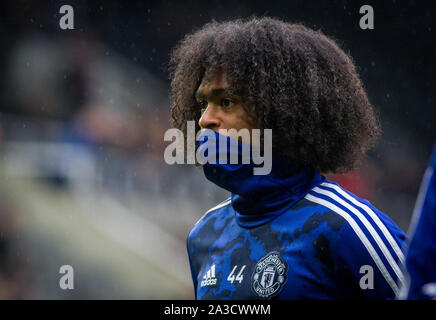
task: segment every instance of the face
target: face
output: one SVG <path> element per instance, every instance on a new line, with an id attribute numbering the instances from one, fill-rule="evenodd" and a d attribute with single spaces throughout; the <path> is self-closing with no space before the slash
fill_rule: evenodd
<path id="1" fill-rule="evenodd" d="M 202 114 L 198 125 L 203 129 L 210 129 L 216 131 L 223 129 L 248 129 L 251 136 L 251 129 L 256 128 L 256 120 L 254 115 L 254 111 L 250 113 L 243 106 L 242 98 L 236 94 L 228 82 L 224 73 L 219 72 L 208 81 L 203 80 L 198 88 L 196 92 L 196 99 L 201 109 Z M 233 138 L 230 134 L 226 134 Z"/>

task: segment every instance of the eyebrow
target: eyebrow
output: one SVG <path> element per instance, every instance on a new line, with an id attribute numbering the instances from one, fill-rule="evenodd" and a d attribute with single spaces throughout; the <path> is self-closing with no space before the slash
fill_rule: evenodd
<path id="1" fill-rule="evenodd" d="M 209 98 L 218 96 L 223 95 L 228 95 L 234 97 L 240 97 L 240 95 L 234 90 L 230 88 L 218 88 L 204 92 L 200 90 L 197 90 L 195 94 L 195 98 L 198 100 L 202 98 L 208 99 Z"/>

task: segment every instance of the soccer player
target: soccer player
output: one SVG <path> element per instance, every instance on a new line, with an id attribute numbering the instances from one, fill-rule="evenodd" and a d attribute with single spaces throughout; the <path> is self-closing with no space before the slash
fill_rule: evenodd
<path id="1" fill-rule="evenodd" d="M 436 143 L 435 145 L 429 166 L 425 173 L 417 200 L 410 230 L 409 235 L 411 239 L 406 256 L 406 263 L 408 274 L 408 281 L 405 290 L 402 294 L 402 298 L 413 299 L 436 299 L 436 177 L 435 173 L 436 167 Z"/>
<path id="2" fill-rule="evenodd" d="M 321 33 L 297 24 L 291 24 L 267 17 L 208 24 L 183 39 L 172 53 L 170 70 L 171 84 L 171 117 L 173 125 L 186 132 L 188 121 L 195 120 L 199 129 L 213 130 L 219 138 L 221 129 L 272 129 L 272 171 L 266 175 L 253 175 L 254 162 L 233 164 L 207 163 L 202 166 L 207 179 L 230 192 L 232 196 L 206 212 L 187 237 L 187 247 L 196 299 L 392 299 L 397 294 L 404 275 L 399 266 L 405 260 L 401 248 L 406 236 L 387 216 L 370 204 L 325 178 L 321 173 L 342 172 L 353 169 L 379 136 L 379 127 L 372 108 L 351 60 L 333 41 Z M 225 137 L 240 144 L 237 137 Z M 199 149 L 208 143 L 202 140 Z"/>

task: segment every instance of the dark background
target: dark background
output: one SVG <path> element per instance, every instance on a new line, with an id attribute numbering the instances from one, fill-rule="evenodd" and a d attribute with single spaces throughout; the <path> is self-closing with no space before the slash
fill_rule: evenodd
<path id="1" fill-rule="evenodd" d="M 339 41 L 342 46 L 354 59 L 373 103 L 380 110 L 382 120 L 386 118 L 393 119 L 384 125 L 406 128 L 427 145 L 434 139 L 434 131 L 430 119 L 435 119 L 434 94 L 432 76 L 435 69 L 434 21 L 435 5 L 428 1 L 322 1 L 296 1 L 68 1 L 75 9 L 75 31 L 64 31 L 59 28 L 59 8 L 66 1 L 11 1 L 1 6 L 2 64 L 7 63 L 8 50 L 21 37 L 30 32 L 42 32 L 51 35 L 68 36 L 73 32 L 86 39 L 97 39 L 106 43 L 114 50 L 142 65 L 162 80 L 167 81 L 167 65 L 171 48 L 187 33 L 192 32 L 213 19 L 218 21 L 254 15 L 276 17 L 292 22 L 301 22 L 309 27 L 320 30 Z M 375 30 L 360 30 L 358 23 L 360 18 L 359 7 L 365 4 L 371 4 L 375 13 Z M 3 76 L 2 83 L 8 80 Z"/>

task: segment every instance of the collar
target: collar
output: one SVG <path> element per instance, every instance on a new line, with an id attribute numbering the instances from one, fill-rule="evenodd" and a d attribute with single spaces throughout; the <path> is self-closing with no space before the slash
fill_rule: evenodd
<path id="1" fill-rule="evenodd" d="M 207 163 L 203 165 L 203 170 L 207 179 L 219 186 L 231 192 L 231 201 L 237 223 L 242 227 L 251 228 L 265 224 L 285 212 L 305 196 L 311 188 L 326 179 L 316 169 L 290 162 L 277 150 L 272 151 L 272 168 L 270 173 L 266 175 L 253 175 L 253 168 L 262 166 L 254 163 L 252 156 L 252 151 L 255 147 L 249 146 L 250 152 L 250 162 L 242 164 L 242 143 L 215 132 L 215 141 L 222 139 L 227 139 L 227 148 L 221 151 L 219 142 L 214 145 L 208 144 L 208 139 L 200 140 L 198 152 L 216 156 L 216 163 Z M 219 163 L 219 155 L 224 152 L 229 161 L 231 153 L 237 153 L 238 164 L 225 164 Z"/>

